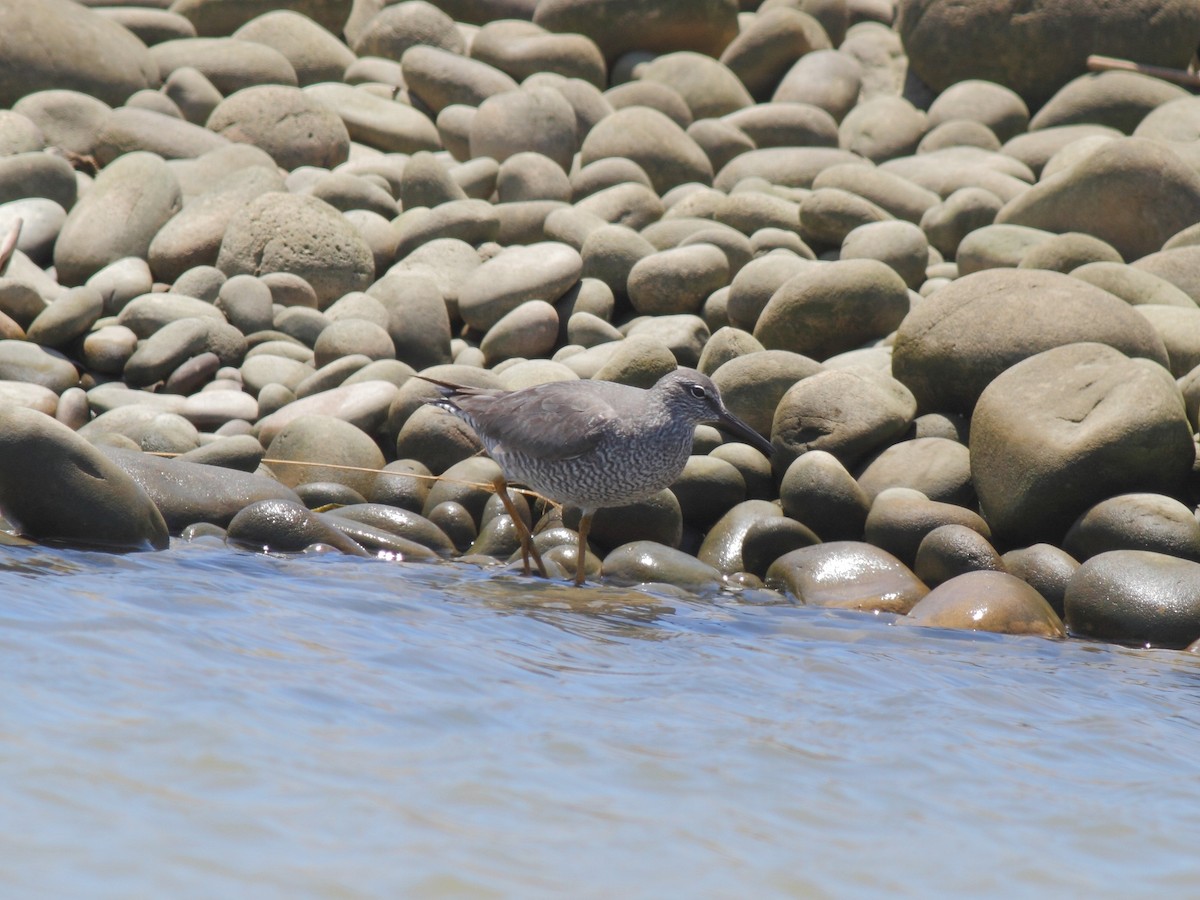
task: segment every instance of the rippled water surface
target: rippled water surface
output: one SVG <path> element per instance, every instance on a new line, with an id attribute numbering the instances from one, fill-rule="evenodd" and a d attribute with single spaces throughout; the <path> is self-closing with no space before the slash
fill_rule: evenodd
<path id="1" fill-rule="evenodd" d="M 126 556 L 0 547 L 0 891 L 4 896 L 341 897 L 644 897 L 1146 895 L 1195 896 L 1200 866 L 1200 661 L 1185 654 L 903 628 L 881 618 L 751 602 L 749 598 L 694 599 L 608 588 L 580 590 L 472 569 L 326 556 L 281 560 L 198 545 Z"/>

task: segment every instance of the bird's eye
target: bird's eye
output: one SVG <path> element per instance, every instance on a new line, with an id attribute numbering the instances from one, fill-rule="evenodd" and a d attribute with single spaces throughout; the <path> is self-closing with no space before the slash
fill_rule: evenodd
<path id="1" fill-rule="evenodd" d="M 694 384 L 689 387 L 689 391 L 692 396 L 697 399 L 704 399 L 706 396 L 706 391 L 704 387 L 698 384 Z"/>

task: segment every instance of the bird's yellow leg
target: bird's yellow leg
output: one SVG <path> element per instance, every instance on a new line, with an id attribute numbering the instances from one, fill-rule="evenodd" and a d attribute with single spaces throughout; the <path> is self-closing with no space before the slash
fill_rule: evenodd
<path id="1" fill-rule="evenodd" d="M 517 531 L 521 543 L 523 566 L 523 573 L 527 575 L 531 574 L 529 561 L 531 556 L 535 562 L 541 577 L 548 578 L 548 574 L 539 552 L 534 543 L 529 530 L 508 494 L 508 484 L 502 475 L 498 475 L 493 482 L 493 486 L 512 521 Z"/>

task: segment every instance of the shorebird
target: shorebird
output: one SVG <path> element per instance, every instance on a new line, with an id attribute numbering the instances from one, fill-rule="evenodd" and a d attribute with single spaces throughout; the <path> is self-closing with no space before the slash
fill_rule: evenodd
<path id="1" fill-rule="evenodd" d="M 672 484 L 681 473 L 691 452 L 695 425 L 712 422 L 769 456 L 772 444 L 726 408 L 714 383 L 700 372 L 682 367 L 663 376 L 650 390 L 607 381 L 585 380 L 546 383 L 514 391 L 468 387 L 419 375 L 415 376 L 440 387 L 443 396 L 427 401 L 469 423 L 507 480 L 523 485 L 557 503 L 581 509 L 575 584 L 583 584 L 588 532 L 597 509 L 622 506 L 644 500 Z M 533 542 L 522 532 L 522 546 L 527 555 Z M 501 499 L 508 500 L 504 488 L 500 488 Z M 540 571 L 546 572 L 535 552 Z"/>

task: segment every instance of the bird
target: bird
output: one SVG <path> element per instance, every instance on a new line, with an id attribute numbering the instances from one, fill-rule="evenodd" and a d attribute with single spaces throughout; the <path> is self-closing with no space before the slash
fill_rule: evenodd
<path id="1" fill-rule="evenodd" d="M 438 387 L 441 395 L 426 402 L 460 418 L 473 429 L 508 481 L 520 483 L 554 502 L 581 509 L 574 585 L 583 585 L 588 532 L 598 509 L 623 506 L 647 499 L 672 484 L 682 472 L 691 452 L 695 425 L 711 422 L 770 457 L 773 445 L 727 409 L 713 380 L 696 370 L 681 367 L 664 374 L 649 390 L 609 381 L 591 379 L 545 383 L 517 390 L 475 388 L 420 375 L 415 376 Z"/>

